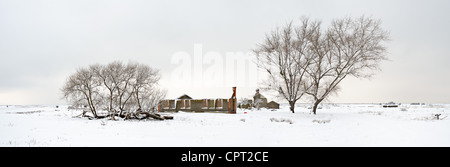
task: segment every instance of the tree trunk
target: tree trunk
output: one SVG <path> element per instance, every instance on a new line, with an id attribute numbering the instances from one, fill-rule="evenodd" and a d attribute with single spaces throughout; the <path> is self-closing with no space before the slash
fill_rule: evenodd
<path id="1" fill-rule="evenodd" d="M 88 95 L 86 98 L 86 99 L 88 103 L 89 108 L 91 112 L 96 119 L 97 116 L 96 111 L 92 101 Z"/>
<path id="2" fill-rule="evenodd" d="M 112 120 L 116 120 L 115 117 L 117 113 L 118 112 L 114 109 L 111 109 L 110 113 L 111 111 L 111 116 Z"/>
<path id="3" fill-rule="evenodd" d="M 313 115 L 316 115 L 316 111 L 318 106 L 323 99 L 319 99 L 317 100 L 316 100 L 313 107 L 313 111 L 311 111 L 315 114 Z"/>
<path id="4" fill-rule="evenodd" d="M 112 120 L 115 120 L 115 113 L 116 115 L 115 109 L 113 112 L 112 102 L 113 104 L 113 92 L 114 91 L 110 90 L 110 97 L 109 101 L 110 99 L 109 111 L 112 115 Z"/>
<path id="5" fill-rule="evenodd" d="M 136 101 L 137 99 L 138 108 L 141 109 L 142 108 L 139 97 L 139 91 L 137 88 L 135 95 L 136 93 Z"/>
<path id="6" fill-rule="evenodd" d="M 290 109 L 292 113 L 295 113 L 294 109 L 295 111 L 295 101 L 291 101 L 289 102 L 290 106 Z"/>

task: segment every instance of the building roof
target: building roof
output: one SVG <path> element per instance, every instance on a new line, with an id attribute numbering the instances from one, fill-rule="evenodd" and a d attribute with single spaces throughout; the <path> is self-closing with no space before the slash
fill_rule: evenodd
<path id="1" fill-rule="evenodd" d="M 275 104 L 279 105 L 279 103 L 272 101 L 271 101 L 267 104 Z"/>
<path id="2" fill-rule="evenodd" d="M 191 97 L 185 94 L 181 96 L 176 99 L 193 99 Z"/>

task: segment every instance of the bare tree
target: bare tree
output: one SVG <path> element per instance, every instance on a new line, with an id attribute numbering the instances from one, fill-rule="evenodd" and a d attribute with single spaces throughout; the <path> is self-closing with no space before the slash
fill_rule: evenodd
<path id="1" fill-rule="evenodd" d="M 160 101 L 164 99 L 166 97 L 167 91 L 162 89 L 160 89 L 155 86 L 152 87 L 152 88 L 142 92 L 140 98 L 141 107 L 142 111 L 151 112 L 155 112 Z"/>
<path id="2" fill-rule="evenodd" d="M 91 112 L 96 119 L 98 117 L 96 107 L 101 101 L 101 96 L 99 92 L 101 83 L 97 82 L 99 81 L 95 79 L 95 74 L 90 70 L 97 68 L 98 65 L 93 65 L 88 68 L 82 68 L 78 69 L 76 73 L 72 75 L 67 79 L 66 83 L 62 89 L 63 97 L 70 101 L 74 104 L 84 106 L 88 106 Z"/>
<path id="3" fill-rule="evenodd" d="M 119 87 L 117 90 L 117 101 L 118 107 L 120 111 L 119 115 L 123 115 L 125 113 L 123 113 L 126 109 L 130 109 L 132 108 L 127 108 L 127 104 L 132 97 L 133 96 L 133 92 L 132 81 L 135 77 L 135 76 L 137 65 L 136 63 L 129 63 L 124 67 L 122 75 L 120 75 L 119 80 Z"/>
<path id="4" fill-rule="evenodd" d="M 264 70 L 268 74 L 268 78 L 263 88 L 266 90 L 271 90 L 276 92 L 279 97 L 288 101 L 290 105 L 290 109 L 294 114 L 295 104 L 304 94 L 308 88 L 306 76 L 306 69 L 311 64 L 312 56 L 308 51 L 312 44 L 308 39 L 315 33 L 317 28 L 320 26 L 320 22 L 312 21 L 305 17 L 301 19 L 301 25 L 297 27 L 294 26 L 292 22 L 279 29 L 274 30 L 270 34 L 266 34 L 265 41 L 259 45 L 254 51 L 256 55 L 258 67 Z"/>
<path id="5" fill-rule="evenodd" d="M 106 102 L 104 103 L 108 105 L 108 111 L 113 120 L 115 120 L 115 116 L 117 113 L 117 90 L 121 84 L 121 83 L 120 79 L 123 74 L 124 76 L 124 66 L 122 62 L 118 61 L 115 61 L 110 63 L 105 66 L 100 66 L 100 68 L 94 69 L 94 72 L 101 83 L 103 84 L 104 88 L 106 88 L 104 97 Z"/>
<path id="6" fill-rule="evenodd" d="M 381 21 L 363 16 L 355 19 L 349 17 L 342 19 L 337 19 L 332 22 L 331 26 L 324 34 L 318 33 L 310 40 L 313 44 L 312 53 L 314 55 L 313 64 L 307 68 L 307 73 L 311 81 L 311 88 L 306 92 L 314 98 L 314 104 L 312 112 L 316 115 L 316 110 L 319 104 L 331 94 L 337 92 L 339 83 L 348 75 L 360 78 L 372 77 L 373 71 L 379 69 L 379 62 L 386 59 L 386 47 L 382 44 L 389 39 L 389 33 L 381 28 Z"/>
<path id="7" fill-rule="evenodd" d="M 339 83 L 348 75 L 360 78 L 372 77 L 373 71 L 379 69 L 379 64 L 382 60 L 386 60 L 386 47 L 382 44 L 389 40 L 389 33 L 381 28 L 381 21 L 363 16 L 357 18 L 348 18 L 334 20 L 329 28 L 325 31 L 321 30 L 321 21 L 311 21 L 306 17 L 301 18 L 301 25 L 297 27 L 293 26 L 292 22 L 266 35 L 265 41 L 254 51 L 256 55 L 258 67 L 266 71 L 268 75 L 268 79 L 265 83 L 265 89 L 276 91 L 278 95 L 289 102 L 291 111 L 294 112 L 295 103 L 305 94 L 310 95 L 314 101 L 312 113 L 316 114 L 317 106 L 330 95 L 337 92 Z"/>
<path id="8" fill-rule="evenodd" d="M 134 81 L 132 84 L 135 99 L 139 108 L 142 108 L 142 103 L 141 105 L 142 98 L 146 98 L 145 97 L 143 97 L 139 95 L 143 92 L 152 92 L 153 87 L 156 85 L 160 78 L 159 74 L 158 76 L 159 71 L 153 69 L 148 66 L 142 64 L 138 64 L 136 68 L 136 72 Z"/>
<path id="9" fill-rule="evenodd" d="M 159 100 L 165 97 L 165 91 L 158 88 L 158 82 L 160 78 L 159 71 L 143 64 L 133 63 L 124 64 L 118 61 L 115 61 L 106 65 L 97 64 L 89 66 L 89 68 L 81 68 L 74 74 L 69 77 L 62 89 L 65 98 L 75 104 L 88 106 L 95 118 L 111 117 L 114 120 L 116 115 L 129 118 L 138 111 L 140 112 L 144 110 L 148 111 L 153 110 Z M 108 116 L 98 116 L 97 110 L 105 109 L 109 112 Z M 152 115 L 149 113 L 144 113 L 147 117 Z"/>

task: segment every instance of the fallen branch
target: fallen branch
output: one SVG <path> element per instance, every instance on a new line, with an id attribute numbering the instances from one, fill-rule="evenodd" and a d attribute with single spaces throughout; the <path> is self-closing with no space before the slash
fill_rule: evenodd
<path id="1" fill-rule="evenodd" d="M 161 115 L 155 113 L 143 112 L 138 112 L 135 114 L 140 115 L 145 115 L 145 118 L 142 119 L 145 119 L 149 117 L 159 120 L 165 120 L 165 118 L 163 117 L 161 117 Z"/>
<path id="2" fill-rule="evenodd" d="M 121 114 L 115 113 L 103 115 L 99 115 L 96 117 L 88 115 L 85 114 L 89 111 L 84 110 L 80 115 L 74 116 L 75 117 L 85 117 L 89 119 L 89 120 L 98 119 L 102 119 L 111 117 L 112 118 L 116 116 L 123 118 L 125 119 L 123 120 L 129 120 L 133 119 L 142 120 L 147 119 L 166 120 L 173 119 L 173 116 L 162 115 L 152 112 L 143 112 L 140 110 L 135 111 L 137 112 L 125 112 Z"/>

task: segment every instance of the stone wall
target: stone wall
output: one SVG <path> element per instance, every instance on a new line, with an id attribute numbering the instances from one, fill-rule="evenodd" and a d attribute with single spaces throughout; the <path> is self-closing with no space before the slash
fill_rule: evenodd
<path id="1" fill-rule="evenodd" d="M 158 107 L 159 112 L 176 112 L 180 111 L 189 112 L 228 112 L 228 107 L 229 99 L 179 99 L 175 100 L 164 100 L 160 101 L 160 105 Z"/>

